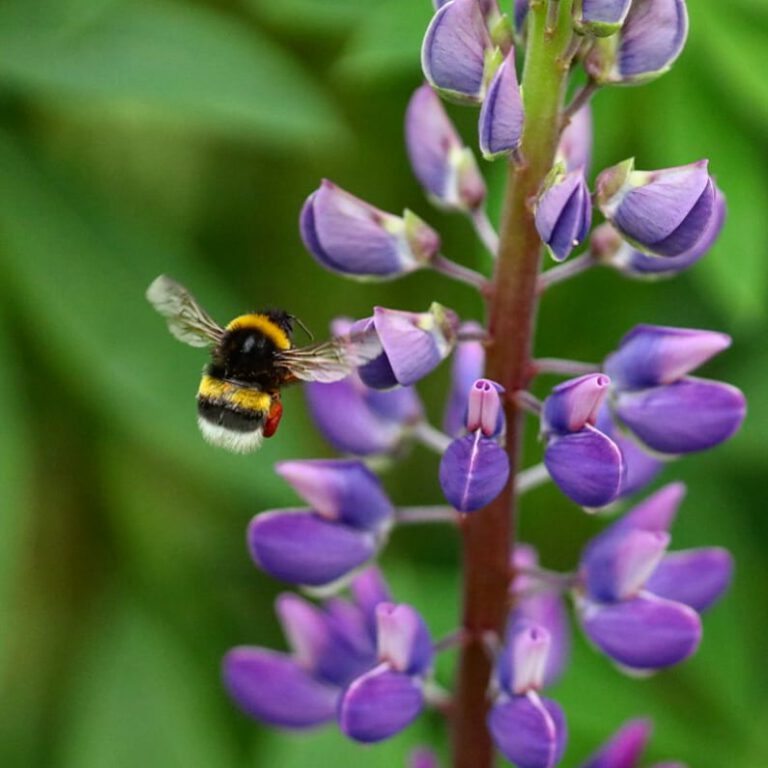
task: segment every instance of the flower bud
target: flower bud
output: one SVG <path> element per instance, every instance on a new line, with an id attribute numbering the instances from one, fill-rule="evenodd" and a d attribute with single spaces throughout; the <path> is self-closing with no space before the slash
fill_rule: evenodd
<path id="1" fill-rule="evenodd" d="M 395 310 L 378 307 L 374 308 L 374 325 L 395 380 L 400 385 L 410 385 L 427 375 L 450 354 L 455 343 L 459 324 L 458 318 L 454 312 L 437 303 L 433 303 L 427 312 L 418 313 Z"/>
<path id="2" fill-rule="evenodd" d="M 439 251 L 440 239 L 436 232 L 409 210 L 401 218 L 385 212 L 346 192 L 325 179 L 319 189 L 310 195 L 301 211 L 300 230 L 304 245 L 317 261 L 328 270 L 363 280 L 391 279 L 423 267 Z"/>
<path id="3" fill-rule="evenodd" d="M 498 385 L 488 379 L 479 379 L 471 386 L 468 402 L 466 425 L 467 431 L 472 432 L 481 431 L 484 436 L 491 437 L 498 433 L 500 421 L 503 417 Z"/>
<path id="4" fill-rule="evenodd" d="M 480 148 L 485 158 L 489 160 L 513 152 L 521 144 L 524 121 L 523 105 L 515 65 L 515 51 L 512 47 L 492 78 L 480 112 L 479 123 L 479 138 Z"/>
<path id="5" fill-rule="evenodd" d="M 422 46 L 422 69 L 427 80 L 443 97 L 462 103 L 481 103 L 485 95 L 486 83 L 486 63 L 492 59 L 493 47 L 484 13 L 478 0 L 451 0 L 437 11 L 428 28 Z"/>
<path id="6" fill-rule="evenodd" d="M 614 38 L 599 40 L 590 52 L 585 63 L 588 72 L 599 84 L 641 84 L 649 81 L 668 71 L 683 49 L 688 29 L 688 16 L 684 0 L 634 0 L 619 32 Z M 606 3 L 595 0 L 594 4 L 606 7 Z M 609 2 L 610 6 L 620 6 L 619 2 Z"/>
<path id="7" fill-rule="evenodd" d="M 639 719 L 630 721 L 623 726 L 617 733 L 581 766 L 581 768 L 638 768 L 641 757 L 650 736 L 652 727 L 648 720 Z"/>
<path id="8" fill-rule="evenodd" d="M 715 202 L 715 186 L 708 172 L 708 161 L 704 160 L 684 166 L 649 172 L 634 171 L 634 162 L 630 159 L 601 173 L 597 180 L 597 203 L 605 216 L 629 242 L 644 251 L 665 257 L 675 257 L 690 251 L 713 226 L 713 219 L 719 212 Z"/>
<path id="9" fill-rule="evenodd" d="M 540 691 L 544 684 L 545 674 L 551 643 L 550 632 L 544 627 L 529 621 L 523 620 L 509 630 L 500 661 L 500 668 L 501 685 L 515 695 L 522 695 L 532 691 Z"/>
<path id="10" fill-rule="evenodd" d="M 556 158 L 556 162 L 562 163 L 565 168 L 566 172 L 581 170 L 586 177 L 590 168 L 592 145 L 592 117 L 590 104 L 586 104 L 575 113 L 561 135 Z"/>
<path id="11" fill-rule="evenodd" d="M 602 404 L 608 393 L 611 379 L 603 374 L 586 374 L 586 375 L 567 381 L 555 387 L 544 403 L 542 413 L 543 430 L 547 432 L 564 433 L 577 432 L 589 424 L 594 426 Z"/>
<path id="12" fill-rule="evenodd" d="M 592 218 L 591 196 L 582 169 L 565 174 L 555 173 L 538 200 L 535 215 L 535 224 L 542 241 L 546 244 L 551 256 L 558 262 L 566 259 L 574 247 L 578 246 L 588 235 Z"/>
<path id="13" fill-rule="evenodd" d="M 582 0 L 576 6 L 574 16 L 574 26 L 580 34 L 590 34 L 596 37 L 605 37 L 613 35 L 620 30 L 627 16 L 632 0 Z"/>
<path id="14" fill-rule="evenodd" d="M 621 339 L 618 350 L 606 358 L 604 368 L 619 390 L 634 390 L 664 384 L 671 384 L 697 368 L 730 346 L 732 340 L 728 335 L 717 332 L 640 324 L 633 329 Z"/>
<path id="15" fill-rule="evenodd" d="M 465 146 L 437 96 L 429 85 L 425 84 L 415 91 L 408 105 L 405 121 L 406 147 L 415 175 L 434 203 L 439 206 L 460 211 L 471 211 L 476 209 L 485 201 L 486 187 L 471 150 Z"/>

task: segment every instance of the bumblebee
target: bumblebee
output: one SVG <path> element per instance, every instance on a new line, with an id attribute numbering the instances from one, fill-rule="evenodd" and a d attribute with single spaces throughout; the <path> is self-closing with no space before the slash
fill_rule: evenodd
<path id="1" fill-rule="evenodd" d="M 260 446 L 263 439 L 276 434 L 282 415 L 280 388 L 299 381 L 333 382 L 346 377 L 358 366 L 370 360 L 380 352 L 372 337 L 338 337 L 326 342 L 296 348 L 293 339 L 295 317 L 282 310 L 257 311 L 238 316 L 224 327 L 220 326 L 182 285 L 163 275 L 154 280 L 146 292 L 147 301 L 166 319 L 170 332 L 179 340 L 193 347 L 211 347 L 211 359 L 204 369 L 197 395 L 198 424 L 203 436 L 209 443 L 239 453 L 252 452 Z"/>

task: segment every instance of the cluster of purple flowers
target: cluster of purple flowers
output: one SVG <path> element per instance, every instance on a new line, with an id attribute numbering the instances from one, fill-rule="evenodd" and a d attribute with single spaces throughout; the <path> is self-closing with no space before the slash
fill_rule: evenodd
<path id="1" fill-rule="evenodd" d="M 364 334 L 377 342 L 378 355 L 341 382 L 306 384 L 309 409 L 326 439 L 348 459 L 283 461 L 276 470 L 307 504 L 304 508 L 262 512 L 250 524 L 247 543 L 255 564 L 279 580 L 352 597 L 330 597 L 320 605 L 284 593 L 275 606 L 291 650 L 289 654 L 244 646 L 231 651 L 223 662 L 226 688 L 244 711 L 265 723 L 301 729 L 335 720 L 344 734 L 359 742 L 377 742 L 404 730 L 435 697 L 433 656 L 451 644 L 435 643 L 415 607 L 395 602 L 374 563 L 394 526 L 416 520 L 460 522 L 463 515 L 478 513 L 501 494 L 514 472 L 505 449 L 505 399 L 533 412 L 539 420 L 544 464 L 517 474 L 517 493 L 550 478 L 568 498 L 589 511 L 604 508 L 649 486 L 666 460 L 717 446 L 737 431 L 745 415 L 745 398 L 733 386 L 689 375 L 731 344 L 728 336 L 711 331 L 638 324 L 599 365 L 550 358 L 531 361 L 534 373 L 581 374 L 554 387 L 542 402 L 528 392 L 510 392 L 484 376 L 487 334 L 482 325 L 434 302 L 425 312 L 375 308 L 367 319 L 335 319 L 332 332 Z M 510 612 L 503 637 L 488 640 L 494 662 L 487 726 L 500 753 L 521 768 L 553 768 L 567 747 L 566 717 L 560 706 L 543 693 L 566 669 L 570 640 L 567 597 L 589 642 L 622 670 L 650 672 L 682 662 L 697 650 L 702 634 L 700 615 L 724 592 L 732 576 L 731 555 L 718 547 L 669 553 L 670 527 L 686 489 L 677 482 L 661 488 L 614 521 L 586 545 L 573 573 L 555 574 L 539 567 L 536 550 L 520 543 L 510 554 Z M 699 261 L 724 224 L 725 203 L 704 161 L 655 171 L 637 171 L 631 159 L 600 172 L 593 193 L 588 185 L 592 124 L 588 104 L 568 109 L 555 162 L 534 203 L 536 230 L 557 265 L 540 275 L 541 290 L 591 265 L 608 265 L 633 278 L 674 274 Z M 440 1 L 423 41 L 422 64 L 427 83 L 417 89 L 406 110 L 405 137 L 413 171 L 433 204 L 467 216 L 491 253 L 498 251 L 498 240 L 485 212 L 486 187 L 474 155 L 455 129 L 440 99 L 480 106 L 477 142 L 485 159 L 506 156 L 517 163 L 527 123 L 518 80 L 516 50 L 525 39 L 528 2 L 515 2 L 514 20 L 508 21 L 495 0 Z M 410 210 L 396 216 L 324 180 L 301 210 L 300 233 L 308 252 L 326 269 L 358 280 L 387 280 L 429 267 L 486 293 L 490 279 L 444 257 L 439 233 Z M 688 28 L 684 0 L 583 0 L 574 4 L 572 45 L 562 54 L 582 63 L 589 77 L 585 93 L 604 85 L 642 83 L 665 72 L 681 52 Z M 401 457 L 412 441 L 420 441 L 440 453 L 439 480 L 447 505 L 425 508 L 396 506 L 364 459 L 371 456 Z M 633 721 L 584 764 L 584 768 L 634 768 L 650 730 L 646 721 Z M 429 424 L 414 385 L 452 354 L 451 382 L 441 430 Z M 419 768 L 438 765 L 431 753 L 419 751 L 410 762 Z M 605 220 L 590 236 L 594 204 Z M 581 243 L 589 243 L 581 256 L 565 261 Z"/>

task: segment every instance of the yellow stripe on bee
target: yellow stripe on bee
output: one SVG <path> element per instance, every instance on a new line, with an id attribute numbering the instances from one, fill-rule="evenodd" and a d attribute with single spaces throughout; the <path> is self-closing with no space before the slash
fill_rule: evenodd
<path id="1" fill-rule="evenodd" d="M 268 317 L 264 314 L 254 313 L 244 315 L 237 317 L 226 326 L 226 330 L 250 329 L 259 331 L 272 341 L 278 349 L 283 350 L 291 349 L 291 342 L 284 330 Z"/>
<path id="2" fill-rule="evenodd" d="M 245 410 L 256 411 L 269 411 L 272 401 L 272 396 L 259 390 L 243 387 L 205 374 L 201 380 L 198 392 L 198 396 L 217 401 L 223 402 Z"/>

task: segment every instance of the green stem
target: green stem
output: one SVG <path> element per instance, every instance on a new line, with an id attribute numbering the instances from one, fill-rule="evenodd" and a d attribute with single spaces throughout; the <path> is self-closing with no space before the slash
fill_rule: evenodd
<path id="1" fill-rule="evenodd" d="M 490 302 L 490 333 L 493 340 L 488 350 L 486 375 L 504 386 L 508 395 L 505 402 L 507 425 L 506 445 L 513 479 L 519 468 L 523 425 L 522 413 L 511 395 L 526 388 L 529 382 L 541 247 L 534 221 L 532 203 L 553 163 L 559 136 L 559 119 L 569 70 L 560 60 L 570 41 L 572 0 L 560 0 L 556 26 L 547 32 L 547 4 L 541 0 L 531 0 L 528 43 L 522 87 L 526 120 L 521 149 L 525 164 L 510 167 L 500 235 L 499 255 Z M 465 640 L 461 653 L 453 714 L 454 764 L 455 768 L 490 768 L 493 763 L 493 747 L 486 724 L 489 703 L 487 697 L 492 664 L 482 639 L 492 633 L 501 636 L 509 605 L 510 549 L 514 542 L 516 509 L 514 483 L 512 479 L 500 496 L 485 509 L 467 516 L 462 522 L 464 566 L 463 617 Z"/>

